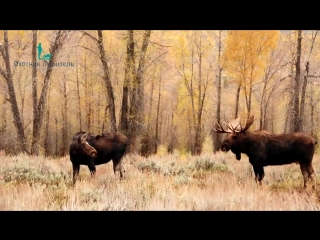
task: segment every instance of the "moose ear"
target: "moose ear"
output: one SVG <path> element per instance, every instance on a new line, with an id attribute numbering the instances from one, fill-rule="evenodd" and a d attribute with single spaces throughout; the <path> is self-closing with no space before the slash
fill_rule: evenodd
<path id="1" fill-rule="evenodd" d="M 80 143 L 85 141 L 87 137 L 87 135 L 85 132 L 84 134 L 78 137 L 78 142 Z"/>

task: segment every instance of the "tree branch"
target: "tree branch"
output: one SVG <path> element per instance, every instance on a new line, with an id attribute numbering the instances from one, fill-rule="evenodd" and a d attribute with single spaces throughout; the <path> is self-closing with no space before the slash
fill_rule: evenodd
<path id="1" fill-rule="evenodd" d="M 97 53 L 91 49 L 81 45 L 78 45 L 78 46 L 90 51 L 97 55 L 99 54 Z"/>
<path id="2" fill-rule="evenodd" d="M 7 77 L 7 75 L 5 71 L 0 67 L 0 73 L 3 77 L 5 80 Z"/>
<path id="3" fill-rule="evenodd" d="M 2 45 L 0 41 L 0 52 L 3 58 L 4 60 L 6 56 L 6 54 L 5 53 Z"/>
<path id="4" fill-rule="evenodd" d="M 291 74 L 288 75 L 280 79 L 279 81 L 282 81 L 288 77 L 291 77 Z"/>
<path id="5" fill-rule="evenodd" d="M 314 75 L 307 75 L 308 78 L 319 78 L 320 76 Z"/>
<path id="6" fill-rule="evenodd" d="M 173 46 L 168 46 L 164 45 L 154 42 L 150 41 L 151 44 L 153 44 L 163 47 L 171 47 Z"/>
<path id="7" fill-rule="evenodd" d="M 99 40 L 90 34 L 85 31 L 80 31 L 82 32 L 84 36 L 88 36 L 89 37 L 97 44 L 99 43 Z"/>

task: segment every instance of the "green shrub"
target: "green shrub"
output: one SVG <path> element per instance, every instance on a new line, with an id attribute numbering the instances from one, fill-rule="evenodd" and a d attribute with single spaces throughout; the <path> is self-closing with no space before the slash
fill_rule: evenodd
<path id="1" fill-rule="evenodd" d="M 207 158 L 203 159 L 198 159 L 193 163 L 189 165 L 189 167 L 191 170 L 192 171 L 196 170 L 197 171 L 217 172 L 228 172 L 229 170 L 227 166 L 223 163 L 218 163 L 211 160 Z"/>
<path id="2" fill-rule="evenodd" d="M 1 170 L 1 174 L 3 175 L 4 182 L 27 183 L 31 185 L 37 184 L 58 185 L 59 185 L 61 181 L 67 181 L 67 179 L 71 178 L 61 171 L 59 172 L 51 171 L 49 168 L 45 167 L 38 169 L 35 168 L 27 165 L 23 165 L 19 166 L 16 166 L 8 168 Z"/>
<path id="3" fill-rule="evenodd" d="M 137 166 L 140 171 L 149 171 L 155 173 L 160 173 L 164 175 L 165 176 L 171 176 L 185 174 L 188 170 L 184 167 L 180 166 L 176 166 L 175 162 L 171 162 L 167 164 L 162 163 L 161 166 L 157 164 L 153 161 L 148 161 L 141 163 Z"/>
<path id="4" fill-rule="evenodd" d="M 152 161 L 149 161 L 141 163 L 138 165 L 138 169 L 141 171 L 148 171 L 156 173 L 159 173 L 160 171 L 160 166 L 156 166 L 158 165 L 154 162 Z"/>
<path id="5" fill-rule="evenodd" d="M 101 201 L 103 194 L 103 188 L 99 189 L 84 188 L 86 189 L 82 189 L 80 193 L 80 199 L 81 203 L 87 203 L 85 204 L 92 203 L 96 203 L 100 201 Z"/>

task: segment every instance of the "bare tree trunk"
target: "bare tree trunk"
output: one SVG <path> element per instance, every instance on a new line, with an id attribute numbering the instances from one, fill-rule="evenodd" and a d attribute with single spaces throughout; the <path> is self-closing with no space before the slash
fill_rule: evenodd
<path id="1" fill-rule="evenodd" d="M 303 131 L 303 121 L 304 117 L 305 101 L 306 90 L 307 86 L 309 71 L 309 62 L 307 62 L 306 67 L 306 72 L 304 76 L 304 79 L 301 92 L 300 110 L 300 113 L 299 118 L 300 122 L 299 131 Z"/>
<path id="2" fill-rule="evenodd" d="M 293 126 L 293 110 L 294 104 L 293 93 L 291 93 L 291 98 L 287 104 L 287 111 L 285 124 L 284 131 L 287 132 L 291 132 L 295 131 L 293 129 L 294 124 Z"/>
<path id="3" fill-rule="evenodd" d="M 274 124 L 275 114 L 274 105 L 272 102 L 271 109 L 271 121 L 270 119 L 271 124 L 270 122 L 271 128 L 271 132 L 274 132 Z M 269 122 L 270 121 L 264 121 L 265 124 Z M 266 117 L 266 114 L 265 115 Z"/>
<path id="4" fill-rule="evenodd" d="M 174 148 L 176 147 L 175 142 L 176 144 L 176 127 L 174 124 L 174 101 L 172 97 L 171 100 L 171 114 L 167 116 L 166 121 L 167 124 L 165 124 L 167 130 L 164 135 L 169 137 L 168 148 L 168 153 L 173 153 Z M 163 122 L 162 118 L 160 118 L 160 126 L 162 126 L 162 122 Z M 165 138 L 163 141 L 165 142 Z"/>
<path id="5" fill-rule="evenodd" d="M 38 98 L 37 93 L 37 68 L 36 64 L 34 64 L 32 67 L 32 89 L 33 109 L 33 114 L 34 118 L 33 123 L 33 139 L 34 143 L 32 144 L 31 149 L 31 154 L 38 154 L 39 152 L 39 148 L 40 144 L 38 142 L 34 142 L 36 141 L 40 139 L 37 139 L 37 133 L 35 130 L 37 127 L 37 121 L 35 121 L 36 117 L 37 115 L 38 117 L 37 98 Z M 33 30 L 32 53 L 32 60 L 34 63 L 38 63 L 37 62 L 37 30 Z"/>
<path id="6" fill-rule="evenodd" d="M 108 99 L 107 97 L 106 101 L 104 114 L 102 128 L 102 132 L 106 132 L 107 130 L 106 124 L 107 118 L 108 109 L 110 105 L 108 105 Z"/>
<path id="7" fill-rule="evenodd" d="M 194 154 L 195 151 L 194 146 L 194 137 L 192 136 L 195 136 L 194 129 L 194 123 L 193 125 L 191 118 L 192 120 L 193 114 L 189 112 L 191 111 L 188 111 L 188 131 L 192 137 L 193 138 L 188 138 L 187 143 L 187 148 L 191 150 L 191 154 Z"/>
<path id="8" fill-rule="evenodd" d="M 247 118 L 249 118 L 251 114 L 251 110 L 252 96 L 252 84 L 253 80 L 251 75 L 250 80 L 250 82 L 249 93 L 247 105 Z"/>
<path id="9" fill-rule="evenodd" d="M 191 49 L 191 55 L 190 60 L 191 58 L 190 76 L 186 73 L 184 69 L 185 69 L 184 62 L 182 69 L 184 78 L 184 82 L 189 94 L 191 105 L 191 114 L 188 110 L 188 115 L 189 119 L 188 124 L 190 128 L 189 132 L 190 134 L 188 140 L 188 148 L 191 149 L 191 153 L 192 155 L 196 155 L 197 142 L 197 138 L 199 138 L 199 136 L 197 136 L 198 132 L 197 123 L 198 119 L 197 118 L 195 97 L 196 95 L 194 80 L 195 80 L 194 73 L 195 75 L 195 65 L 194 61 L 195 55 L 195 46 L 194 35 L 190 36 L 192 37 L 191 42 L 192 42 Z M 200 98 L 200 91 L 199 94 L 198 101 Z M 198 84 L 200 85 L 200 79 Z"/>
<path id="10" fill-rule="evenodd" d="M 264 117 L 264 111 L 265 111 L 263 107 L 263 101 L 262 103 L 263 99 L 261 99 L 260 106 L 260 118 L 259 125 L 259 129 L 263 129 L 263 127 L 264 121 L 263 123 Z"/>
<path id="11" fill-rule="evenodd" d="M 294 130 L 294 83 L 295 85 L 294 78 L 292 77 L 290 77 L 290 86 L 287 88 L 289 93 L 289 102 L 287 105 L 287 111 L 285 128 L 285 132 L 293 132 Z M 292 64 L 291 67 L 290 76 L 293 76 L 294 74 L 294 68 Z M 294 54 L 293 52 L 291 58 L 294 59 Z"/>
<path id="12" fill-rule="evenodd" d="M 2 139 L 0 145 L 1 149 L 0 150 L 6 149 L 7 143 L 7 134 L 6 136 L 8 120 L 7 117 L 7 100 L 8 96 L 5 96 L 8 94 L 4 94 L 3 96 L 2 105 L 2 111 L 1 122 L 0 139 Z"/>
<path id="13" fill-rule="evenodd" d="M 111 128 L 110 131 L 113 132 L 117 132 L 116 118 L 115 109 L 115 105 L 114 98 L 113 89 L 111 81 L 109 68 L 108 65 L 105 51 L 104 47 L 102 30 L 98 30 L 98 45 L 100 52 L 100 58 L 102 62 L 104 73 L 103 79 L 104 79 L 106 86 L 108 95 L 110 119 Z"/>
<path id="14" fill-rule="evenodd" d="M 135 75 L 135 66 L 134 60 L 135 62 L 134 45 L 133 34 L 133 30 L 128 30 L 127 51 L 126 62 L 125 73 L 123 89 L 122 104 L 121 110 L 120 125 L 120 130 L 123 134 L 127 135 L 128 133 L 128 113 L 129 105 L 128 107 L 129 93 L 129 86 L 131 81 L 132 83 Z"/>
<path id="15" fill-rule="evenodd" d="M 128 132 L 130 144 L 129 149 L 130 152 L 136 152 L 140 144 L 140 138 L 143 133 L 143 127 L 142 129 L 143 121 L 142 113 L 143 107 L 143 91 L 142 78 L 144 73 L 144 69 L 146 60 L 146 54 L 149 41 L 151 33 L 151 30 L 145 30 L 143 38 L 143 42 L 141 47 L 141 51 L 138 68 L 132 86 L 132 94 L 130 104 L 130 116 L 131 120 L 129 122 L 129 134 Z"/>
<path id="16" fill-rule="evenodd" d="M 78 68 L 78 64 L 76 64 L 76 80 L 77 90 L 78 106 L 79 127 L 79 131 L 82 131 L 82 122 L 81 105 L 81 101 L 80 90 L 79 77 Z"/>
<path id="17" fill-rule="evenodd" d="M 194 77 L 194 63 L 192 60 L 190 83 L 190 88 L 189 92 L 191 103 L 192 111 L 191 116 L 192 114 L 192 121 L 189 123 L 192 123 L 193 131 L 189 131 L 195 135 L 191 135 L 192 137 L 193 138 L 189 139 L 190 143 L 191 154 L 194 155 L 195 153 L 195 144 L 194 144 L 196 140 L 196 120 L 195 111 L 194 92 L 194 87 L 193 83 Z M 194 48 L 192 45 L 191 58 L 192 59 L 194 59 Z"/>
<path id="18" fill-rule="evenodd" d="M 89 131 L 87 132 L 92 133 L 92 102 L 91 98 L 92 94 L 92 81 L 88 80 L 87 68 L 86 59 L 85 60 L 85 64 L 84 83 L 84 89 L 85 107 L 86 105 L 85 110 L 86 116 L 85 114 L 86 131 Z"/>
<path id="19" fill-rule="evenodd" d="M 202 45 L 202 39 L 200 36 L 199 43 L 199 51 L 198 49 L 199 57 L 199 63 L 198 68 L 199 74 L 198 95 L 198 100 L 197 104 L 198 106 L 197 117 L 195 133 L 195 147 L 194 145 L 196 155 L 200 155 L 202 151 L 202 145 L 203 141 L 202 136 L 202 127 L 201 129 L 202 121 L 202 116 L 203 106 L 206 92 L 206 88 L 202 89 L 203 87 L 204 82 L 202 78 L 202 53 L 201 49 Z"/>
<path id="20" fill-rule="evenodd" d="M 1 120 L 2 118 L 1 125 L 1 133 L 4 135 L 5 132 L 6 132 L 7 128 L 7 122 L 8 124 L 7 115 L 7 98 L 6 100 L 7 96 L 5 95 L 3 95 L 2 106 L 2 115 Z M 4 139 L 4 136 L 1 137 L 3 138 L 1 139 Z"/>
<path id="21" fill-rule="evenodd" d="M 153 78 L 151 81 L 151 89 L 148 91 L 150 92 L 149 99 L 147 102 L 149 103 L 148 106 L 147 112 L 149 113 L 146 117 L 146 130 L 143 136 L 142 137 L 140 151 L 141 155 L 146 157 L 154 153 L 154 135 L 152 134 L 154 122 L 153 124 L 153 115 L 152 117 L 153 109 L 153 98 L 155 85 L 154 82 L 155 82 Z"/>
<path id="22" fill-rule="evenodd" d="M 265 113 L 267 109 L 266 108 L 266 102 L 267 86 L 267 75 L 265 75 L 263 81 L 263 88 L 261 97 L 260 106 L 260 116 L 259 127 L 260 129 L 264 129 L 265 127 Z"/>
<path id="23" fill-rule="evenodd" d="M 156 114 L 156 122 L 155 135 L 154 152 L 156 154 L 158 149 L 159 135 L 159 125 L 160 109 L 161 93 L 161 72 L 160 74 L 159 83 L 158 88 L 159 86 L 158 91 L 158 98 Z"/>
<path id="24" fill-rule="evenodd" d="M 58 154 L 58 132 L 59 134 L 58 125 L 58 120 L 56 116 L 55 117 L 55 156 L 59 155 Z"/>
<path id="25" fill-rule="evenodd" d="M 59 156 L 63 156 L 67 154 L 68 138 L 68 106 L 67 93 L 66 80 L 64 77 L 63 82 L 62 89 L 63 101 L 64 103 L 61 109 L 62 111 L 61 116 L 62 114 L 62 122 L 63 122 L 61 139 L 62 145 Z"/>
<path id="26" fill-rule="evenodd" d="M 56 35 L 54 42 L 51 46 L 50 49 L 51 57 L 48 64 L 47 65 L 47 70 L 44 78 L 44 82 L 41 93 L 40 97 L 36 110 L 34 111 L 36 114 L 33 119 L 34 123 L 33 124 L 34 127 L 33 132 L 33 136 L 31 150 L 31 154 L 38 155 L 39 153 L 40 135 L 41 129 L 43 122 L 43 118 L 45 110 L 47 103 L 47 96 L 50 78 L 52 73 L 54 63 L 57 55 L 65 40 L 67 35 L 63 30 L 59 30 Z"/>
<path id="27" fill-rule="evenodd" d="M 28 153 L 27 144 L 26 138 L 23 125 L 21 116 L 19 111 L 13 82 L 11 69 L 10 64 L 9 44 L 8 39 L 8 33 L 5 29 L 4 32 L 4 47 L 0 42 L 0 53 L 3 59 L 4 59 L 6 70 L 4 71 L 0 66 L 0 73 L 3 77 L 6 80 L 8 89 L 9 99 L 11 106 L 12 113 L 14 120 L 14 124 L 17 131 L 18 139 L 18 141 L 20 145 L 21 151 L 24 152 Z"/>
<path id="28" fill-rule="evenodd" d="M 51 151 L 50 150 L 50 136 L 51 136 L 49 131 L 50 119 L 50 113 L 48 107 L 46 110 L 46 120 L 45 124 L 44 145 L 44 154 L 46 157 L 50 155 Z M 49 94 L 50 96 L 50 91 Z M 49 95 L 48 97 L 50 98 Z"/>
<path id="29" fill-rule="evenodd" d="M 302 30 L 298 30 L 297 45 L 296 62 L 295 66 L 296 72 L 295 78 L 294 95 L 294 99 L 293 118 L 294 118 L 293 121 L 294 126 L 293 127 L 294 132 L 300 131 L 301 128 L 300 113 L 299 99 L 300 93 L 300 72 L 301 52 L 301 46 L 302 38 L 301 33 L 302 35 Z"/>
<path id="30" fill-rule="evenodd" d="M 316 138 L 317 138 L 316 133 L 314 128 L 315 128 L 314 124 L 315 120 L 314 121 L 315 115 L 315 109 L 316 103 L 314 101 L 314 90 L 312 85 L 310 96 L 311 113 L 310 122 L 311 136 L 315 137 Z"/>
<path id="31" fill-rule="evenodd" d="M 239 102 L 240 94 L 241 84 L 239 83 L 236 94 L 236 101 L 235 106 L 236 104 L 235 111 L 235 117 L 233 118 L 237 118 L 239 113 Z"/>
<path id="32" fill-rule="evenodd" d="M 221 65 L 221 49 L 222 45 L 221 38 L 221 30 L 219 30 L 218 50 L 218 70 L 217 89 L 217 105 L 216 116 L 217 122 L 221 122 L 221 94 L 222 96 L 221 87 L 222 71 L 223 69 Z M 212 130 L 211 129 L 212 133 L 211 133 L 213 136 L 213 151 L 215 152 L 219 150 L 220 150 L 221 146 L 222 139 L 221 134 L 218 134 Z"/>
<path id="33" fill-rule="evenodd" d="M 311 136 L 312 136 L 316 135 L 314 133 L 314 115 L 315 111 L 314 106 L 313 93 L 314 95 L 313 87 L 310 95 L 310 109 L 311 107 L 310 112 L 311 112 L 310 115 L 311 115 L 310 118 L 310 122 Z"/>
<path id="34" fill-rule="evenodd" d="M 308 60 L 306 64 L 306 68 L 304 78 L 301 95 L 300 110 L 300 131 L 303 131 L 303 124 L 305 104 L 306 92 L 308 80 L 309 72 L 309 60 Z M 311 45 L 308 59 L 309 59 L 311 55 L 314 47 L 315 40 L 317 36 L 318 31 L 316 31 L 315 34 L 312 39 L 312 43 Z M 311 114 L 313 114 L 313 109 L 311 110 Z M 311 106 L 313 107 L 312 104 L 311 102 Z M 312 97 L 312 92 L 311 95 Z"/>
<path id="35" fill-rule="evenodd" d="M 154 91 L 155 85 L 154 80 L 152 80 L 150 93 L 149 102 L 149 109 L 146 111 L 150 114 L 148 114 L 147 131 L 148 136 L 147 140 L 148 144 L 148 155 L 154 153 L 155 135 L 152 133 L 154 128 L 153 129 L 154 124 L 153 119 L 153 107 Z M 161 75 L 159 78 L 159 81 L 161 81 Z"/>

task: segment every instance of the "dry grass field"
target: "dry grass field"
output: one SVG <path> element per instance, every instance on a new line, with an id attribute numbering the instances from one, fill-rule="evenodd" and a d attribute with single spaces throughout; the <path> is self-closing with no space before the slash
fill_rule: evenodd
<path id="1" fill-rule="evenodd" d="M 27 155 L 10 156 L 0 155 L 0 210 L 105 210 L 109 211 L 164 210 L 181 211 L 185 210 L 206 211 L 236 211 L 259 210 L 269 211 L 300 210 L 320 210 L 320 155 L 314 155 L 314 167 L 317 173 L 318 188 L 316 192 L 309 190 L 305 191 L 302 187 L 303 181 L 299 165 L 295 164 L 279 166 L 271 166 L 265 167 L 264 186 L 258 187 L 254 180 L 254 173 L 246 155 L 242 155 L 241 161 L 237 161 L 232 153 L 225 153 L 219 152 L 215 154 L 204 154 L 198 157 L 178 154 L 166 155 L 166 154 L 151 156 L 147 158 L 134 155 L 128 155 L 124 157 L 125 177 L 121 182 L 113 172 L 111 163 L 98 166 L 96 176 L 92 179 L 87 166 L 81 166 L 79 179 L 73 188 L 71 179 L 72 169 L 69 157 L 57 158 L 31 157 Z"/>

